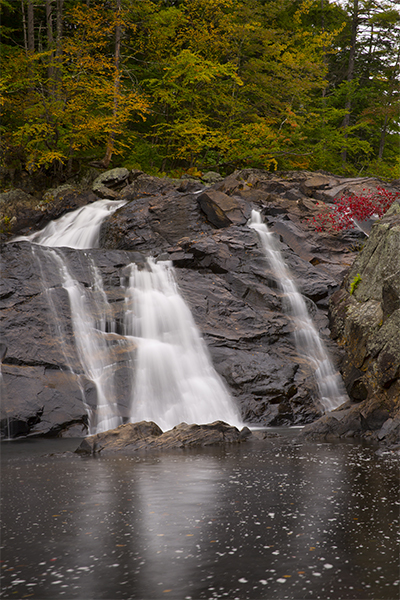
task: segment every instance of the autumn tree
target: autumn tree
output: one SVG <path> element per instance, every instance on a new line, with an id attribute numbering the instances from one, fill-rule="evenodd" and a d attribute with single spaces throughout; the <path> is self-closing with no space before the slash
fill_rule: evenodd
<path id="1" fill-rule="evenodd" d="M 55 53 L 50 33 L 52 29 L 49 24 L 47 30 L 48 38 L 46 47 L 32 51 L 28 44 L 28 54 L 18 45 L 3 47 L 3 121 L 4 125 L 3 148 L 6 161 L 10 162 L 18 149 L 19 157 L 30 171 L 43 167 L 61 170 L 76 157 L 83 157 L 87 151 L 105 146 L 108 164 L 113 153 L 122 153 L 131 143 L 124 134 L 124 127 L 128 120 L 135 118 L 144 118 L 149 106 L 143 95 L 138 92 L 130 79 L 125 79 L 116 49 L 110 56 L 109 49 L 123 18 L 120 11 L 115 12 L 112 6 L 106 7 L 101 3 L 84 4 L 74 3 L 65 6 L 61 19 L 62 0 L 57 0 L 57 37 Z M 63 34 L 63 26 L 68 34 Z"/>
<path id="2" fill-rule="evenodd" d="M 369 172 L 398 177 L 399 116 L 398 111 L 399 34 L 400 22 L 398 3 L 394 0 L 351 0 L 339 3 L 329 0 L 112 0 L 0 0 L 2 37 L 2 126 L 1 146 L 4 164 L 33 170 L 42 168 L 62 172 L 73 167 L 73 161 L 94 161 L 106 169 L 113 163 L 156 171 L 218 168 L 224 173 L 245 165 L 271 169 L 321 169 L 350 174 Z"/>

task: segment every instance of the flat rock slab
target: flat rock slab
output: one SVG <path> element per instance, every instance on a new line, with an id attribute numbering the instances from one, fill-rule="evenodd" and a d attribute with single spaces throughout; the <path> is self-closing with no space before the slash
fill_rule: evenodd
<path id="1" fill-rule="evenodd" d="M 141 450 L 161 450 L 177 448 L 200 447 L 230 443 L 239 443 L 244 441 L 252 435 L 250 430 L 246 427 L 240 430 L 221 421 L 203 425 L 181 423 L 170 430 L 163 433 L 156 423 L 152 422 L 143 421 L 136 423 L 128 423 L 107 431 L 84 438 L 75 453 L 86 455 L 106 454 L 120 452 L 135 452 Z"/>

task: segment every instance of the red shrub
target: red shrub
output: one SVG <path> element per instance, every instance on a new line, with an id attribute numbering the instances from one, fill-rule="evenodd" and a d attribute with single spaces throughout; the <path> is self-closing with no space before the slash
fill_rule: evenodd
<path id="1" fill-rule="evenodd" d="M 400 197 L 400 192 L 393 193 L 383 188 L 377 188 L 377 191 L 363 190 L 363 194 L 359 195 L 345 195 L 334 201 L 335 205 L 330 211 L 325 214 L 321 213 L 308 220 L 315 228 L 318 232 L 330 229 L 337 231 L 353 228 L 355 228 L 354 219 L 361 222 L 367 220 L 375 215 L 382 217 L 396 199 Z"/>

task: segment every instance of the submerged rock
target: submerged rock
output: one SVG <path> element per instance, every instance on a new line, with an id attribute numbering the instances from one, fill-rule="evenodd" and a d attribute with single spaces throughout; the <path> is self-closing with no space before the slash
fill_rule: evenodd
<path id="1" fill-rule="evenodd" d="M 152 422 L 142 421 L 141 422 L 124 424 L 114 429 L 85 438 L 76 450 L 77 454 L 103 454 L 121 452 L 135 452 L 141 450 L 163 450 L 177 448 L 189 448 L 243 442 L 252 435 L 250 430 L 246 427 L 240 430 L 221 421 L 203 425 L 181 423 L 170 430 L 163 433 L 156 423 Z"/>

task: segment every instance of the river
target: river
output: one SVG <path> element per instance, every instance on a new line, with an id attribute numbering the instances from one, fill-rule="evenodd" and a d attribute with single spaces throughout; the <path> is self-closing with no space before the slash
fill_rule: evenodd
<path id="1" fill-rule="evenodd" d="M 399 462 L 392 452 L 375 453 L 377 449 L 351 441 L 332 443 L 312 443 L 301 440 L 295 430 L 269 430 L 269 439 L 234 445 L 143 455 L 83 458 L 70 452 L 76 448 L 80 440 L 28 440 L 3 443 L 1 457 L 2 491 L 2 598 L 107 600 L 128 599 L 153 600 L 165 598 L 176 600 L 215 599 L 279 599 L 396 600 L 399 596 L 399 553 L 396 538 L 399 522 Z"/>

